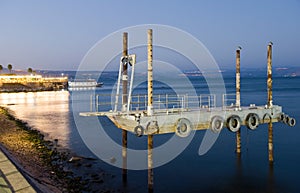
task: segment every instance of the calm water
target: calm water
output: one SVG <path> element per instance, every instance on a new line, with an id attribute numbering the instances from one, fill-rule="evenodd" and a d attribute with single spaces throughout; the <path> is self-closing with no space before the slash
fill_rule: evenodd
<path id="1" fill-rule="evenodd" d="M 217 141 L 209 152 L 201 157 L 197 153 L 204 134 L 203 130 L 197 132 L 188 148 L 174 160 L 163 166 L 154 169 L 154 192 L 231 192 L 288 192 L 293 193 L 300 192 L 299 182 L 300 160 L 300 128 L 299 124 L 292 128 L 280 123 L 274 125 L 274 155 L 275 163 L 273 168 L 269 168 L 268 161 L 267 143 L 268 135 L 266 125 L 260 125 L 256 131 L 249 131 L 242 127 L 242 159 L 237 159 L 235 152 L 235 135 L 226 129 L 222 131 Z M 93 93 L 110 93 L 114 85 L 114 81 L 106 78 L 104 87 L 93 91 L 71 91 L 24 93 L 0 93 L 0 105 L 6 105 L 15 112 L 17 117 L 27 122 L 33 127 L 42 131 L 49 139 L 59 139 L 59 143 L 62 147 L 67 148 L 79 155 L 88 156 L 94 155 L 86 148 L 79 135 L 74 122 L 73 115 L 79 113 L 72 110 L 72 104 L 84 105 L 89 110 L 89 95 Z M 294 117 L 300 123 L 300 101 L 300 78 L 278 78 L 273 79 L 273 88 L 274 103 L 282 106 L 285 113 Z M 265 104 L 267 99 L 265 77 L 242 78 L 241 98 L 243 106 L 251 103 Z M 147 192 L 147 171 L 129 171 L 127 191 L 132 192 Z M 120 179 L 121 170 L 99 160 L 99 166 L 112 173 L 117 175 L 116 186 L 121 186 Z M 105 129 L 115 141 L 121 142 L 121 132 L 108 122 Z M 146 148 L 146 137 L 137 138 L 130 133 L 128 139 L 129 146 L 142 146 Z M 197 81 L 197 77 L 193 77 L 192 81 L 199 93 L 206 92 L 207 88 L 203 80 Z M 225 77 L 227 92 L 234 92 L 235 82 L 234 78 Z M 154 143 L 160 144 L 173 135 L 155 136 Z M 161 85 L 157 87 L 157 92 L 171 92 L 173 90 Z M 142 92 L 146 87 L 142 85 L 133 92 Z M 184 84 L 176 83 L 183 88 Z M 77 97 L 73 98 L 75 92 Z"/>

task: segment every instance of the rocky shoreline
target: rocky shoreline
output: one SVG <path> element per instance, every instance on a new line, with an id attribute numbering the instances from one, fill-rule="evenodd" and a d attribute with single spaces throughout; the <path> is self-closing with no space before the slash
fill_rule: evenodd
<path id="1" fill-rule="evenodd" d="M 31 128 L 24 122 L 15 118 L 7 108 L 0 107 L 0 147 L 16 165 L 37 190 L 39 192 L 48 193 L 46 192 L 60 193 L 64 192 L 68 193 L 77 192 L 122 192 L 122 190 L 111 185 L 115 176 L 107 173 L 99 168 L 94 168 L 94 166 L 98 160 L 91 158 L 86 158 L 73 155 L 66 150 L 58 150 L 57 145 L 57 140 L 51 141 L 44 139 L 44 135 L 38 131 Z"/>

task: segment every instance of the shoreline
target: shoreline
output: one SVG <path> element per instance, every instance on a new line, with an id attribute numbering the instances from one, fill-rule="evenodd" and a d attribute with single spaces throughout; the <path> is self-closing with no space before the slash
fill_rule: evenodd
<path id="1" fill-rule="evenodd" d="M 51 91 L 55 91 L 68 90 L 67 88 L 65 89 L 60 89 L 48 88 L 50 89 L 42 88 L 30 88 L 22 89 L 24 88 L 20 89 L 6 89 L 0 88 L 0 92 L 3 93 L 18 93 L 25 92 L 23 93 L 32 92 L 40 92 Z"/>
<path id="2" fill-rule="evenodd" d="M 9 158 L 38 192 L 51 192 L 55 193 L 66 192 L 120 192 L 121 190 L 111 186 L 111 183 L 115 177 L 114 175 L 106 173 L 100 168 L 95 166 L 99 160 L 72 155 L 70 151 L 62 150 L 57 146 L 57 140 L 51 141 L 45 140 L 43 134 L 37 130 L 30 128 L 27 123 L 14 117 L 8 108 L 0 107 L 0 147 Z"/>

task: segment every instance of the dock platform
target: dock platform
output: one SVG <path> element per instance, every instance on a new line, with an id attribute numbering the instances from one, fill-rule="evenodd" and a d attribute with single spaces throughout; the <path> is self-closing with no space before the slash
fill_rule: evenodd
<path id="1" fill-rule="evenodd" d="M 261 124 L 268 124 L 268 148 L 269 164 L 272 165 L 274 161 L 273 152 L 273 123 L 277 122 L 281 122 L 294 127 L 297 121 L 283 112 L 281 106 L 273 104 L 272 79 L 272 49 L 273 43 L 269 42 L 267 49 L 267 100 L 265 105 L 259 106 L 253 104 L 246 106 L 241 106 L 240 81 L 240 56 L 241 46 L 236 51 L 236 90 L 235 94 L 221 93 L 224 95 L 211 93 L 198 96 L 187 96 L 187 94 L 171 96 L 167 94 L 163 95 L 155 96 L 153 90 L 153 58 L 152 29 L 148 29 L 147 34 L 147 52 L 148 56 L 147 67 L 147 95 L 141 96 L 133 96 L 133 86 L 136 58 L 135 54 L 128 54 L 128 36 L 127 32 L 123 32 L 123 50 L 120 62 L 119 71 L 115 96 L 102 96 L 98 94 L 91 96 L 90 112 L 81 112 L 79 116 L 107 116 L 118 128 L 122 129 L 122 170 L 123 182 L 126 183 L 127 179 L 127 132 L 132 132 L 138 136 L 147 135 L 148 160 L 148 193 L 153 192 L 153 139 L 154 135 L 169 133 L 174 133 L 180 137 L 188 137 L 193 130 L 200 130 L 209 129 L 215 133 L 220 133 L 223 128 L 227 128 L 236 135 L 236 152 L 239 158 L 241 155 L 241 126 L 246 125 L 250 130 L 254 130 Z M 131 66 L 131 77 L 128 76 L 128 67 Z M 215 101 L 221 101 L 219 97 L 222 97 L 222 106 Z M 234 96 L 234 99 L 231 98 L 227 96 Z M 93 112 L 93 105 L 95 108 Z"/>
<path id="2" fill-rule="evenodd" d="M 272 122 L 278 122 L 280 121 L 285 122 L 290 125 L 295 124 L 293 118 L 290 118 L 282 112 L 282 107 L 277 105 L 272 105 L 271 107 L 250 105 L 242 107 L 230 106 L 217 107 L 197 105 L 199 107 L 197 108 L 189 106 L 189 102 L 188 96 L 182 97 L 178 96 L 177 104 L 180 105 L 176 108 L 155 109 L 152 115 L 148 116 L 146 110 L 117 111 L 118 112 L 110 111 L 83 112 L 79 114 L 82 116 L 107 116 L 118 128 L 126 130 L 139 136 L 144 135 L 164 134 L 169 133 L 175 133 L 181 137 L 185 137 L 193 130 L 201 130 L 210 129 L 214 132 L 217 133 L 221 131 L 223 127 L 227 127 L 230 131 L 235 132 L 243 125 L 247 126 L 249 129 L 254 130 L 261 124 Z M 162 101 L 157 101 L 153 100 L 154 104 L 162 103 Z M 170 101 L 168 105 L 163 102 L 163 106 L 170 105 Z M 174 96 L 169 96 L 173 98 L 173 104 L 174 102 Z M 168 100 L 168 96 L 163 99 Z M 99 101 L 97 105 L 102 105 Z M 95 98 L 102 98 L 98 96 Z M 181 101 L 180 99 L 185 99 Z"/>

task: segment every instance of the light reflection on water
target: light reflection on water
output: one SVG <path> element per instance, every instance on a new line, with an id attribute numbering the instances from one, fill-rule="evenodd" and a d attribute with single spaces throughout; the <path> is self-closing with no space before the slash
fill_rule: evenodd
<path id="1" fill-rule="evenodd" d="M 44 134 L 47 139 L 58 139 L 61 146 L 68 149 L 70 143 L 69 140 L 70 131 L 69 106 L 69 91 L 51 91 L 47 92 L 38 92 L 16 93 L 0 93 L 0 106 L 7 106 L 14 112 L 17 117 L 22 120 L 27 122 L 30 126 L 39 130 Z"/>
<path id="2" fill-rule="evenodd" d="M 154 169 L 154 192 L 198 192 L 210 192 L 214 193 L 225 192 L 249 192 L 274 193 L 285 192 L 296 193 L 300 192 L 298 183 L 300 155 L 299 146 L 300 127 L 298 123 L 294 128 L 290 128 L 285 125 L 279 123 L 274 125 L 274 150 L 275 160 L 274 168 L 269 168 L 267 147 L 268 131 L 267 125 L 260 125 L 256 131 L 250 131 L 242 127 L 242 158 L 237 160 L 234 152 L 235 148 L 235 135 L 224 129 L 221 133 L 219 138 L 210 151 L 202 157 L 197 154 L 204 132 L 197 132 L 192 142 L 182 154 L 164 166 Z M 85 156 L 88 151 L 77 132 L 73 118 L 73 114 L 78 116 L 78 112 L 73 112 L 70 103 L 81 105 L 88 110 L 90 106 L 89 100 L 90 91 L 75 91 L 77 98 L 71 100 L 69 92 L 11 93 L 0 93 L 0 105 L 6 104 L 20 118 L 45 133 L 51 138 L 58 138 L 61 143 L 78 154 Z M 299 79 L 279 79 L 274 78 L 274 103 L 283 106 L 284 112 L 300 120 L 300 104 L 299 100 L 300 94 Z M 243 106 L 253 103 L 258 105 L 265 104 L 267 94 L 265 90 L 265 77 L 254 83 L 252 79 L 244 80 L 245 86 L 241 88 L 242 93 L 241 97 Z M 147 171 L 128 171 L 128 192 L 147 192 Z M 112 138 L 121 143 L 121 132 L 110 126 L 110 122 L 105 119 L 100 119 L 106 127 L 106 131 Z M 128 147 L 138 146 L 147 147 L 147 137 L 136 138 L 133 134 L 128 134 Z M 99 166 L 107 171 L 115 174 L 120 186 L 122 182 L 120 170 L 99 160 Z M 107 84 L 96 93 L 108 93 L 112 87 Z M 165 136 L 155 136 L 155 145 L 159 144 Z M 226 89 L 229 93 L 235 90 L 234 83 Z M 235 82 L 234 77 L 227 82 Z M 202 87 L 198 89 L 203 92 Z"/>

